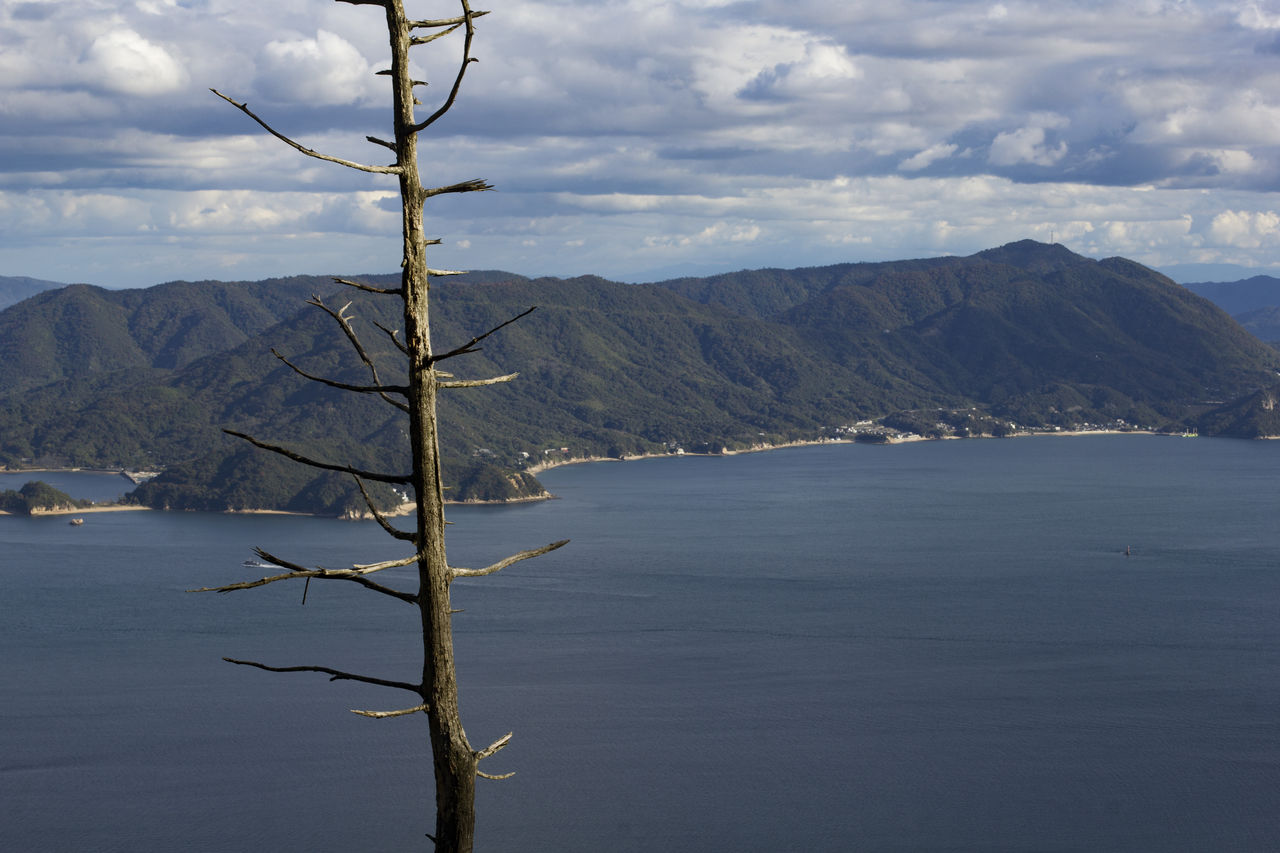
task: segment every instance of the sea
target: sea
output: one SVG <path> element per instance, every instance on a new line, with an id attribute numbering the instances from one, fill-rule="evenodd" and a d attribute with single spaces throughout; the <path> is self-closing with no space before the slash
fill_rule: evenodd
<path id="1" fill-rule="evenodd" d="M 566 466 L 539 475 L 558 499 L 533 504 L 451 507 L 450 561 L 471 568 L 566 537 L 567 548 L 455 586 L 455 630 L 463 719 L 477 748 L 514 731 L 511 745 L 481 765 L 509 781 L 479 781 L 477 851 L 524 853 L 669 851 L 1278 851 L 1280 832 L 1280 443 L 1128 434 L 806 447 L 722 457 L 692 456 Z M 362 719 L 349 709 L 389 710 L 415 704 L 411 694 L 304 673 L 276 674 L 223 662 L 223 656 L 282 666 L 317 665 L 411 681 L 420 666 L 413 607 L 343 582 L 291 583 L 223 594 L 189 590 L 256 578 L 254 545 L 293 561 L 336 568 L 405 554 L 377 525 L 300 516 L 142 512 L 86 514 L 80 527 L 62 517 L 0 518 L 0 837 L 14 851 L 429 851 L 434 812 L 424 718 Z M 123 478 L 83 474 L 39 475 L 74 495 L 102 499 L 130 488 Z M 410 588 L 410 570 L 394 569 L 383 582 Z M 32 475 L 3 475 L 0 488 L 15 488 Z"/>

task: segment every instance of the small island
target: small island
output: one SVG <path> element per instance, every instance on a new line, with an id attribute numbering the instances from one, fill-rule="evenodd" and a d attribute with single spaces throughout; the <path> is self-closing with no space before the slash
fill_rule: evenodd
<path id="1" fill-rule="evenodd" d="M 65 493 L 42 481 L 36 480 L 27 482 L 18 490 L 8 490 L 0 491 L 0 510 L 8 514 L 31 515 L 78 512 L 92 506 L 92 502 L 75 499 Z"/>
<path id="2" fill-rule="evenodd" d="M 43 481 L 35 480 L 26 483 L 18 490 L 11 489 L 0 491 L 0 514 L 33 516 L 44 515 L 76 515 L 85 513 L 145 509 L 145 507 L 114 502 L 99 503 L 87 500 L 76 499 Z M 73 518 L 71 524 L 78 526 L 83 520 Z"/>

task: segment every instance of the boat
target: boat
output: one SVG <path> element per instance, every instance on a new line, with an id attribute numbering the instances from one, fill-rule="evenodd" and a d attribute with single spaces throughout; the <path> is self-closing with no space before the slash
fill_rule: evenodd
<path id="1" fill-rule="evenodd" d="M 69 524 L 73 526 L 79 526 L 84 524 L 84 519 L 77 517 L 69 520 Z"/>

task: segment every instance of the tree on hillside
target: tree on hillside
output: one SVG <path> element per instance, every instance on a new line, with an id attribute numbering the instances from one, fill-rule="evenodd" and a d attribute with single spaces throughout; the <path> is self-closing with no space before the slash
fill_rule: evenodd
<path id="1" fill-rule="evenodd" d="M 475 179 L 430 188 L 421 183 L 417 137 L 451 110 L 471 62 L 476 19 L 487 13 L 472 10 L 469 0 L 460 0 L 460 14 L 445 18 L 414 21 L 406 16 L 402 0 L 337 0 L 355 5 L 383 8 L 391 46 L 390 69 L 377 73 L 391 77 L 394 139 L 368 138 L 371 144 L 394 151 L 394 164 L 368 165 L 322 154 L 302 145 L 270 126 L 245 104 L 213 90 L 271 134 L 304 155 L 372 174 L 395 176 L 399 183 L 403 228 L 402 277 L 398 288 L 380 288 L 356 281 L 338 280 L 356 290 L 403 301 L 403 331 L 378 326 L 404 358 L 407 380 L 401 385 L 384 379 L 393 373 L 373 358 L 353 323 L 349 305 L 334 308 L 316 296 L 310 302 L 334 321 L 369 374 L 365 385 L 310 374 L 279 353 L 275 355 L 305 379 L 348 392 L 378 397 L 407 417 L 412 456 L 410 472 L 369 471 L 342 462 L 317 459 L 244 433 L 227 431 L 258 447 L 316 469 L 350 474 L 359 488 L 375 521 L 391 536 L 412 547 L 410 555 L 338 569 L 312 568 L 256 548 L 260 558 L 283 571 L 268 577 L 205 590 L 225 592 L 296 579 L 346 580 L 410 605 L 419 610 L 423 656 L 421 681 L 403 682 L 313 665 L 279 666 L 227 658 L 230 662 L 277 672 L 320 672 L 336 680 L 350 680 L 405 691 L 418 699 L 412 706 L 390 711 L 354 711 L 366 717 L 381 718 L 426 714 L 433 757 L 436 800 L 435 850 L 468 852 L 473 846 L 475 777 L 500 778 L 480 771 L 478 764 L 505 746 L 511 734 L 478 750 L 469 743 L 459 716 L 451 621 L 450 586 L 455 578 L 487 575 L 565 545 L 564 540 L 518 553 L 482 569 L 451 567 L 446 559 L 444 497 L 437 427 L 437 396 L 441 391 L 472 388 L 510 381 L 515 374 L 472 380 L 456 379 L 441 370 L 442 363 L 478 351 L 486 338 L 535 309 L 527 311 L 450 348 L 434 348 L 430 337 L 429 300 L 432 279 L 457 273 L 432 269 L 427 264 L 427 247 L 441 242 L 426 236 L 423 223 L 423 203 L 437 195 L 491 190 L 486 181 Z M 448 91 L 427 118 L 417 119 L 415 88 L 426 85 L 410 75 L 410 49 L 455 34 L 460 36 L 460 60 Z M 412 491 L 416 512 L 414 530 L 400 530 L 381 512 L 368 491 L 372 482 Z M 418 590 L 400 591 L 373 579 L 381 570 L 417 564 Z"/>

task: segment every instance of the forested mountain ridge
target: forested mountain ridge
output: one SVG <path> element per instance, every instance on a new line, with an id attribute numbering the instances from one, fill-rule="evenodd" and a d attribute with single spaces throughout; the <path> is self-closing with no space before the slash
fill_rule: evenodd
<path id="1" fill-rule="evenodd" d="M 1234 318 L 1248 331 L 1274 348 L 1280 349 L 1280 304 L 1251 310 L 1238 315 Z"/>
<path id="2" fill-rule="evenodd" d="M 1183 285 L 1189 290 L 1212 301 L 1233 316 L 1262 308 L 1280 305 L 1280 278 L 1266 275 L 1258 275 L 1247 279 L 1229 282 L 1194 282 Z"/>
<path id="3" fill-rule="evenodd" d="M 111 290 L 84 284 L 71 285 L 38 293 L 0 313 L 0 393 L 37 387 L 56 381 L 133 368 L 178 369 L 205 355 L 221 352 L 298 312 L 301 301 L 313 293 L 330 293 L 339 287 L 328 277 L 301 276 L 260 282 L 172 282 L 143 289 Z"/>
<path id="4" fill-rule="evenodd" d="M 1069 405 L 1114 411 L 1121 397 L 1146 410 L 1139 422 L 1186 419 L 1198 403 L 1240 395 L 1250 383 L 1269 384 L 1276 358 L 1214 305 L 1146 267 L 1118 257 L 1095 262 L 1059 246 L 1022 241 L 966 257 L 832 266 L 802 270 L 761 270 L 701 280 L 679 280 L 663 284 L 696 299 L 737 312 L 773 319 L 795 330 L 831 361 L 853 367 L 859 375 L 966 399 L 1027 425 L 1050 420 L 1053 397 L 1118 397 L 1112 404 L 1092 407 L 1083 399 Z"/>
<path id="5" fill-rule="evenodd" d="M 967 257 L 740 273 L 632 286 L 593 277 L 539 280 L 491 271 L 439 281 L 433 289 L 433 341 L 447 350 L 535 305 L 535 313 L 484 341 L 483 351 L 447 363 L 459 379 L 520 372 L 514 383 L 485 389 L 448 391 L 441 401 L 447 472 L 458 499 L 520 497 L 540 490 L 522 469 L 568 456 L 625 455 L 681 449 L 700 451 L 834 435 L 838 427 L 885 416 L 924 431 L 962 411 L 966 431 L 1005 431 L 1010 420 L 1023 427 L 1123 421 L 1148 428 L 1197 429 L 1205 412 L 1239 404 L 1208 425 L 1243 435 L 1269 434 L 1265 392 L 1274 382 L 1277 357 L 1209 302 L 1142 266 L 1120 259 L 1092 261 L 1055 246 L 1025 241 Z M 375 399 L 359 399 L 304 381 L 269 354 L 272 346 L 309 372 L 361 384 L 368 376 L 324 313 L 301 305 L 304 295 L 335 290 L 331 280 L 298 278 L 259 283 L 170 285 L 122 294 L 75 286 L 42 295 L 0 313 L 0 346 L 20 355 L 24 341 L 56 342 L 74 329 L 83 338 L 52 353 L 53 362 L 0 373 L 0 464 L 53 463 L 165 469 L 135 496 L 149 505 L 214 509 L 276 508 L 340 514 L 358 501 L 349 482 L 293 465 L 221 434 L 227 426 L 319 456 L 385 470 L 403 467 L 399 414 Z M 371 323 L 400 326 L 377 296 L 348 291 L 332 297 L 336 305 L 349 300 L 370 349 L 390 357 L 393 345 Z"/>
<path id="6" fill-rule="evenodd" d="M 1198 282 L 1185 285 L 1189 290 L 1210 300 L 1228 312 L 1245 328 L 1257 337 L 1280 349 L 1280 279 L 1270 276 L 1260 275 L 1234 282 Z"/>
<path id="7" fill-rule="evenodd" d="M 0 276 L 0 311 L 45 290 L 55 289 L 67 286 L 61 283 L 20 276 Z"/>

